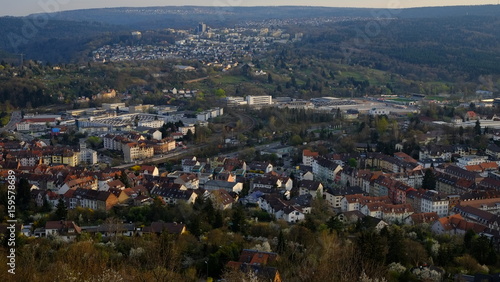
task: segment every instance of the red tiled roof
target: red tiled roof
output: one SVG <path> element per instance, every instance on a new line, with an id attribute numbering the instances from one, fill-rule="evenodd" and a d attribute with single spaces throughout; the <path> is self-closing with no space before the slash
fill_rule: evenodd
<path id="1" fill-rule="evenodd" d="M 315 157 L 319 156 L 319 153 L 317 152 L 313 152 L 307 149 L 306 149 L 304 150 L 303 151 L 303 156 Z"/>

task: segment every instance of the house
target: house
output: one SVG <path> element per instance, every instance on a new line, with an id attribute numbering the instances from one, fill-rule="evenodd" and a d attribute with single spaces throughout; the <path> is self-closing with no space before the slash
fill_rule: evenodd
<path id="1" fill-rule="evenodd" d="M 201 163 L 197 161 L 195 157 L 194 161 L 193 159 L 183 159 L 182 162 L 182 168 L 184 172 L 191 172 L 193 169 L 193 167 L 201 165 L 199 164 Z"/>
<path id="2" fill-rule="evenodd" d="M 431 227 L 431 231 L 439 235 L 445 234 L 452 235 L 464 235 L 468 230 L 472 230 L 477 233 L 481 233 L 487 229 L 487 226 L 476 223 L 466 221 L 460 214 L 455 214 L 450 216 L 439 218 L 439 220 L 434 223 Z"/>
<path id="3" fill-rule="evenodd" d="M 299 195 L 310 194 L 311 194 L 313 198 L 315 198 L 319 195 L 321 198 L 323 194 L 323 187 L 322 183 L 318 181 L 308 180 L 302 180 L 298 183 L 299 191 Z"/>
<path id="4" fill-rule="evenodd" d="M 375 197 L 373 196 L 367 196 L 360 194 L 356 194 L 352 195 L 346 195 L 342 198 L 341 203 L 341 211 L 344 212 L 356 210 L 361 210 L 362 207 L 368 203 L 383 203 L 392 204 L 392 203 L 388 196 Z"/>
<path id="5" fill-rule="evenodd" d="M 136 229 L 134 223 L 105 223 L 95 227 L 90 228 L 86 227 L 82 227 L 82 230 L 89 233 L 99 233 L 106 237 L 111 237 L 122 236 L 131 237 L 136 234 Z"/>
<path id="6" fill-rule="evenodd" d="M 44 204 L 46 202 L 52 206 L 53 208 L 57 205 L 60 195 L 56 193 L 49 190 L 32 189 L 31 191 L 31 195 L 35 202 L 37 206 L 38 207 L 42 207 Z"/>
<path id="7" fill-rule="evenodd" d="M 171 234 L 181 235 L 186 233 L 187 231 L 186 226 L 185 224 L 173 222 L 174 223 L 168 223 L 161 221 L 157 221 L 159 222 L 152 222 L 150 226 L 147 226 L 143 228 L 141 233 L 151 234 L 155 234 L 159 235 L 164 232 Z"/>
<path id="8" fill-rule="evenodd" d="M 426 223 L 431 225 L 439 219 L 439 215 L 435 212 L 431 212 L 429 213 L 414 213 L 410 215 L 410 216 L 406 218 L 405 223 L 409 225 L 418 225 Z"/>
<path id="9" fill-rule="evenodd" d="M 340 213 L 338 214 L 338 218 L 341 222 L 346 223 L 355 223 L 362 220 L 366 215 L 361 212 L 362 211 L 356 210 L 352 210 L 354 211 L 349 211 Z"/>
<path id="10" fill-rule="evenodd" d="M 140 170 L 141 170 L 142 173 L 146 175 L 159 176 L 159 172 L 158 167 L 149 165 L 142 165 Z"/>
<path id="11" fill-rule="evenodd" d="M 302 180 L 314 180 L 314 176 L 312 172 L 313 171 L 307 171 L 302 174 L 301 174 L 299 178 Z M 312 170 L 312 167 L 311 168 Z"/>
<path id="12" fill-rule="evenodd" d="M 413 208 L 408 204 L 397 204 L 397 205 L 381 202 L 369 202 L 361 206 L 360 211 L 364 214 L 371 217 L 383 219 L 384 221 L 393 223 L 398 222 L 403 222 L 404 219 L 413 213 Z"/>
<path id="13" fill-rule="evenodd" d="M 403 152 L 396 152 L 395 154 L 394 152 L 394 157 L 401 160 L 412 163 L 416 163 L 419 162 L 407 154 Z"/>
<path id="14" fill-rule="evenodd" d="M 266 252 L 254 250 L 244 249 L 240 255 L 239 261 L 229 261 L 226 267 L 235 271 L 248 272 L 252 272 L 256 275 L 260 282 L 261 281 L 282 282 L 281 278 L 277 268 L 268 266 L 268 264 L 274 264 L 279 258 L 277 253 Z"/>
<path id="15" fill-rule="evenodd" d="M 162 140 L 162 134 L 159 130 L 155 129 L 151 129 L 151 130 L 147 132 L 151 135 L 154 140 Z"/>
<path id="16" fill-rule="evenodd" d="M 70 241 L 75 239 L 77 235 L 81 234 L 81 229 L 75 222 L 71 221 L 47 221 L 45 225 L 45 230 L 44 235 L 48 237 L 49 236 L 59 236 L 65 240 Z"/>
<path id="17" fill-rule="evenodd" d="M 209 196 L 213 204 L 214 208 L 221 210 L 231 209 L 234 203 L 235 203 L 235 199 L 231 196 L 229 192 L 228 192 L 224 189 L 217 189 L 219 190 L 215 190 L 211 191 Z"/>
<path id="18" fill-rule="evenodd" d="M 107 191 L 112 188 L 117 189 L 118 189 L 122 190 L 126 188 L 122 181 L 117 179 L 107 182 L 106 185 L 107 189 L 104 189 L 104 191 Z"/>
<path id="19" fill-rule="evenodd" d="M 362 218 L 361 223 L 363 227 L 369 229 L 373 229 L 378 232 L 379 232 L 384 228 L 390 225 L 382 219 L 373 217 L 371 216 L 366 216 Z"/>
<path id="20" fill-rule="evenodd" d="M 177 184 L 167 185 L 155 187 L 151 192 L 151 195 L 154 196 L 160 197 L 166 204 L 170 204 L 174 205 L 181 201 L 183 201 L 189 204 L 193 204 L 198 196 L 192 189 L 186 189 L 184 185 L 182 190 L 181 185 Z"/>
<path id="21" fill-rule="evenodd" d="M 198 189 L 199 187 L 199 179 L 197 175 L 198 174 L 190 173 L 180 173 L 180 174 L 174 181 L 174 183 L 178 184 L 183 185 L 188 189 Z"/>
<path id="22" fill-rule="evenodd" d="M 359 115 L 359 111 L 355 109 L 349 109 L 343 112 L 343 118 L 347 120 L 353 120 L 357 119 Z"/>
<path id="23" fill-rule="evenodd" d="M 361 187 L 357 186 L 351 186 L 349 187 L 333 188 L 329 188 L 325 189 L 323 195 L 326 201 L 330 207 L 337 211 L 340 211 L 341 207 L 341 202 L 342 198 L 346 195 L 353 195 L 357 194 L 362 195 L 363 191 Z"/>
<path id="24" fill-rule="evenodd" d="M 314 175 L 315 179 L 319 179 L 320 180 L 333 182 L 336 181 L 337 174 L 342 170 L 342 167 L 338 164 L 332 161 L 322 157 L 317 157 L 313 159 L 312 166 L 312 171 Z"/>
<path id="25" fill-rule="evenodd" d="M 57 193 L 61 195 L 65 194 L 68 190 L 73 189 L 83 188 L 86 189 L 97 190 L 98 188 L 98 182 L 97 178 L 90 176 L 80 178 L 76 178 L 76 176 L 74 177 L 77 179 L 72 179 L 68 181 L 63 185 L 59 188 Z"/>
<path id="26" fill-rule="evenodd" d="M 276 189 L 281 188 L 282 183 L 281 181 L 278 177 L 266 175 L 264 176 L 256 177 L 252 179 L 250 186 L 251 191 L 258 189 L 262 191 L 265 191 L 270 192 L 275 190 Z"/>
<path id="27" fill-rule="evenodd" d="M 123 204 L 127 202 L 128 202 L 129 198 L 130 198 L 127 193 L 123 190 L 118 188 L 111 188 L 107 191 L 113 194 L 118 200 L 118 203 Z"/>
<path id="28" fill-rule="evenodd" d="M 475 120 L 479 119 L 479 116 L 473 111 L 467 111 L 464 117 L 465 120 L 467 121 L 471 120 Z"/>
<path id="29" fill-rule="evenodd" d="M 248 164 L 248 172 L 255 173 L 269 173 L 273 171 L 273 166 L 271 163 L 267 162 L 259 162 L 255 161 Z"/>
<path id="30" fill-rule="evenodd" d="M 489 144 L 486 149 L 485 153 L 490 156 L 496 159 L 500 159 L 500 146 L 499 146 L 495 144 Z"/>
<path id="31" fill-rule="evenodd" d="M 458 116 L 454 116 L 451 120 L 452 123 L 455 124 L 461 124 L 463 122 L 463 118 Z"/>
<path id="32" fill-rule="evenodd" d="M 258 199 L 258 203 L 260 208 L 268 213 L 274 215 L 278 219 L 282 219 L 290 223 L 294 223 L 305 219 L 305 214 L 303 211 L 301 206 L 292 201 L 288 201 L 283 199 L 282 195 L 273 194 L 269 194 L 263 196 Z"/>
<path id="33" fill-rule="evenodd" d="M 64 198 L 66 199 L 67 205 L 70 209 L 75 209 L 73 208 L 80 207 L 87 208 L 95 210 L 102 210 L 107 211 L 119 203 L 118 198 L 112 193 L 108 191 L 100 191 L 80 188 L 76 188 L 78 189 L 70 190 L 64 194 Z"/>
<path id="34" fill-rule="evenodd" d="M 204 189 L 210 191 L 221 189 L 223 189 L 229 192 L 232 192 L 239 193 L 242 191 L 243 187 L 243 183 L 239 182 L 229 182 L 218 180 L 210 180 L 204 184 Z"/>

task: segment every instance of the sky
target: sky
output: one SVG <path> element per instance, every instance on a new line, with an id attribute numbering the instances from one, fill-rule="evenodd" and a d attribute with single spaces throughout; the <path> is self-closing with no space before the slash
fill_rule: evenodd
<path id="1" fill-rule="evenodd" d="M 305 0 L 185 0 L 181 1 L 177 0 L 21 0 L 5 1 L 1 6 L 0 16 L 23 16 L 35 13 L 54 12 L 68 10 L 98 8 L 115 7 L 136 7 L 159 6 L 179 6 L 179 1 L 184 5 L 211 6 L 280 6 L 284 5 L 305 6 L 346 7 L 385 8 L 402 8 L 436 6 L 471 5 L 497 4 L 500 0 L 353 0 L 349 1 L 343 0 L 314 0 L 313 2 Z"/>

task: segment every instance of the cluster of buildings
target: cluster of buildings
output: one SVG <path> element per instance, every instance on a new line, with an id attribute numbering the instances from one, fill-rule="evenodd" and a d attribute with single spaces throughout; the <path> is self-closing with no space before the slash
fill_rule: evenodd
<path id="1" fill-rule="evenodd" d="M 272 29 L 230 28 L 216 29 L 207 27 L 206 24 L 201 23 L 193 30 L 169 30 L 176 38 L 175 44 L 164 42 L 154 45 L 147 45 L 143 44 L 131 46 L 118 44 L 103 46 L 92 52 L 92 59 L 96 62 L 107 62 L 137 60 L 161 60 L 175 58 L 203 61 L 206 65 L 222 67 L 226 70 L 233 67 L 236 62 L 245 57 L 252 57 L 254 54 L 266 51 L 272 45 L 277 43 L 284 44 L 300 40 L 303 35 L 301 34 L 292 35 L 285 33 L 279 29 Z"/>
<path id="2" fill-rule="evenodd" d="M 124 161 L 128 163 L 153 157 L 155 155 L 160 155 L 168 153 L 176 148 L 176 142 L 172 137 L 166 138 L 162 138 L 162 133 L 158 130 L 152 129 L 150 133 L 151 138 L 149 139 L 140 134 L 131 133 L 125 134 L 119 134 L 115 135 L 111 134 L 106 134 L 103 138 L 104 149 L 122 152 L 124 157 Z"/>
<path id="3" fill-rule="evenodd" d="M 81 142 L 79 146 L 54 146 L 46 144 L 44 141 L 32 141 L 28 142 L 22 141 L 16 141 L 2 140 L 0 143 L 0 150 L 3 152 L 0 156 L 0 162 L 3 167 L 12 167 L 18 169 L 30 168 L 39 165 L 65 165 L 75 167 L 82 164 L 87 165 L 97 164 L 97 151 L 87 148 L 85 142 Z"/>
<path id="4" fill-rule="evenodd" d="M 475 156 L 466 148 L 447 148 L 454 152 L 432 146 L 422 148 L 421 154 L 425 155 L 431 152 L 450 153 L 449 161 L 440 163 L 431 168 L 425 168 L 425 158 L 422 163 L 401 152 L 389 156 L 378 153 L 336 154 L 325 157 L 308 150 L 303 151 L 303 162 L 307 170 L 312 171 L 311 175 L 304 174 L 304 176 L 320 179 L 322 171 L 314 168 L 315 164 L 329 160 L 330 172 L 335 167 L 331 164 L 338 164 L 343 168 L 337 173 L 334 181 L 340 185 L 329 186 L 322 192 L 327 202 L 337 213 L 340 219 L 347 222 L 354 222 L 365 217 L 373 217 L 388 224 L 394 223 L 417 224 L 425 223 L 430 225 L 432 230 L 439 234 L 463 234 L 470 229 L 498 239 L 498 218 L 500 203 L 500 180 L 499 167 L 500 161 L 494 153 L 486 156 Z M 425 187 L 426 170 L 432 171 L 432 187 Z M 351 167 L 347 164 L 353 158 L 358 163 L 358 167 Z M 451 156 L 455 157 L 459 160 L 451 163 Z"/>
<path id="5" fill-rule="evenodd" d="M 34 236 L 37 237 L 57 237 L 65 241 L 74 241 L 80 234 L 85 233 L 93 235 L 100 234 L 104 237 L 110 238 L 118 236 L 125 236 L 130 237 L 137 236 L 141 236 L 145 234 L 161 234 L 162 232 L 166 232 L 170 234 L 178 235 L 185 234 L 187 231 L 185 224 L 173 222 L 164 222 L 160 221 L 151 223 L 151 225 L 142 227 L 137 227 L 133 224 L 111 222 L 102 224 L 95 226 L 80 226 L 73 221 L 59 220 L 61 221 L 46 221 L 45 226 L 32 230 L 32 225 L 16 226 L 22 234 L 28 237 Z"/>
<path id="6" fill-rule="evenodd" d="M 343 118 L 352 120 L 357 119 L 360 113 L 363 113 L 376 116 L 381 115 L 387 115 L 394 114 L 399 115 L 407 113 L 417 113 L 418 109 L 412 105 L 408 107 L 401 107 L 396 104 L 386 103 L 382 101 L 362 99 L 349 99 L 330 97 L 311 98 L 310 100 L 295 99 L 288 97 L 278 97 L 274 98 L 268 95 L 256 96 L 249 95 L 245 97 L 229 96 L 224 99 L 228 107 L 249 106 L 257 107 L 268 106 L 272 106 L 283 109 L 315 110 L 313 111 L 335 113 L 339 110 Z"/>

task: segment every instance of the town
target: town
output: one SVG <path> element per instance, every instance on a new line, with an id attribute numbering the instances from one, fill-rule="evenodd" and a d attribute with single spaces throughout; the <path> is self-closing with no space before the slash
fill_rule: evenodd
<path id="1" fill-rule="evenodd" d="M 334 281 L 390 282 L 425 281 L 498 281 L 500 270 L 500 71 L 498 61 L 498 5 L 445 7 L 372 9 L 285 6 L 243 7 L 215 3 L 211 6 L 139 7 L 67 10 L 62 11 L 19 17 L 0 17 L 0 126 L 0 281 L 271 281 L 275 282 Z"/>
<path id="2" fill-rule="evenodd" d="M 364 222 L 379 232 L 390 225 L 427 226 L 434 235 L 465 235 L 470 230 L 491 240 L 496 251 L 500 249 L 498 209 L 500 202 L 500 145 L 500 131 L 496 125 L 500 119 L 496 115 L 484 116 L 471 110 L 468 103 L 454 117 L 439 121 L 423 116 L 420 105 L 430 103 L 420 98 L 382 97 L 375 99 L 314 98 L 309 101 L 250 95 L 246 97 L 225 97 L 226 106 L 195 113 L 180 111 L 175 107 L 148 105 L 127 106 L 123 103 L 102 103 L 101 107 L 71 110 L 58 114 L 35 114 L 15 112 L 7 128 L 13 128 L 0 143 L 2 151 L 2 173 L 5 179 L 12 170 L 21 181 L 19 189 L 26 189 L 33 209 L 48 212 L 61 213 L 56 221 L 45 219 L 19 225 L 20 232 L 26 237 L 57 238 L 70 242 L 85 234 L 106 238 L 166 232 L 179 235 L 188 232 L 201 235 L 200 230 L 193 230 L 193 223 L 154 221 L 144 218 L 130 222 L 108 221 L 108 214 L 145 206 L 195 206 L 207 201 L 222 213 L 241 206 L 252 214 L 260 211 L 258 218 L 290 224 L 307 223 L 319 209 L 332 220 L 344 228 Z M 272 135 L 258 147 L 257 156 L 248 157 L 231 151 L 200 157 L 191 153 L 205 144 L 194 142 L 200 128 L 207 128 L 215 120 L 243 107 L 256 110 L 273 109 L 279 111 L 300 110 L 332 116 L 334 122 L 330 128 L 342 137 L 349 124 L 362 118 L 398 120 L 396 126 L 406 131 L 410 125 L 405 115 L 417 115 L 421 121 L 435 128 L 435 132 L 427 132 L 417 138 L 419 150 L 411 149 L 413 157 L 403 151 L 407 146 L 403 142 L 395 144 L 391 155 L 377 150 L 378 144 L 363 143 L 351 144 L 352 151 L 343 153 L 324 149 L 331 142 L 310 131 L 313 136 L 309 143 L 291 143 Z M 446 134 L 435 134 L 444 128 L 452 128 L 457 131 L 472 130 L 490 140 L 483 150 L 466 144 L 446 144 L 438 140 L 449 138 Z M 244 144 L 229 136 L 220 141 L 223 146 L 236 145 L 239 151 Z M 80 136 L 75 145 L 64 145 L 64 138 L 70 131 Z M 495 108 L 497 99 L 483 100 L 477 110 Z M 101 225 L 88 215 L 81 219 L 86 210 L 100 212 Z M 99 97 L 116 98 L 117 92 L 113 90 L 99 93 Z M 167 171 L 164 163 L 172 159 L 177 160 Z M 177 89 L 166 91 L 173 95 L 181 95 Z M 278 277 L 280 273 L 273 268 L 268 272 Z M 245 264 L 243 254 L 237 268 Z M 260 256 L 259 250 L 245 250 Z M 195 93 L 183 99 L 194 99 Z M 263 252 L 272 257 L 278 254 Z M 434 275 L 443 275 L 442 269 Z"/>
<path id="3" fill-rule="evenodd" d="M 257 28 L 233 28 L 215 29 L 208 27 L 205 23 L 201 23 L 193 30 L 177 30 L 169 29 L 168 31 L 176 39 L 174 43 L 162 42 L 158 45 L 145 45 L 125 46 L 118 44 L 112 46 L 106 45 L 92 52 L 93 60 L 104 63 L 108 61 L 113 62 L 119 61 L 140 60 L 177 59 L 199 60 L 210 66 L 222 67 L 226 70 L 237 65 L 238 61 L 245 57 L 252 57 L 266 51 L 272 44 L 286 44 L 292 42 L 299 41 L 303 36 L 302 32 L 292 35 L 283 31 L 282 29 Z M 137 40 L 141 39 L 142 35 L 141 31 L 134 31 L 130 35 Z"/>

